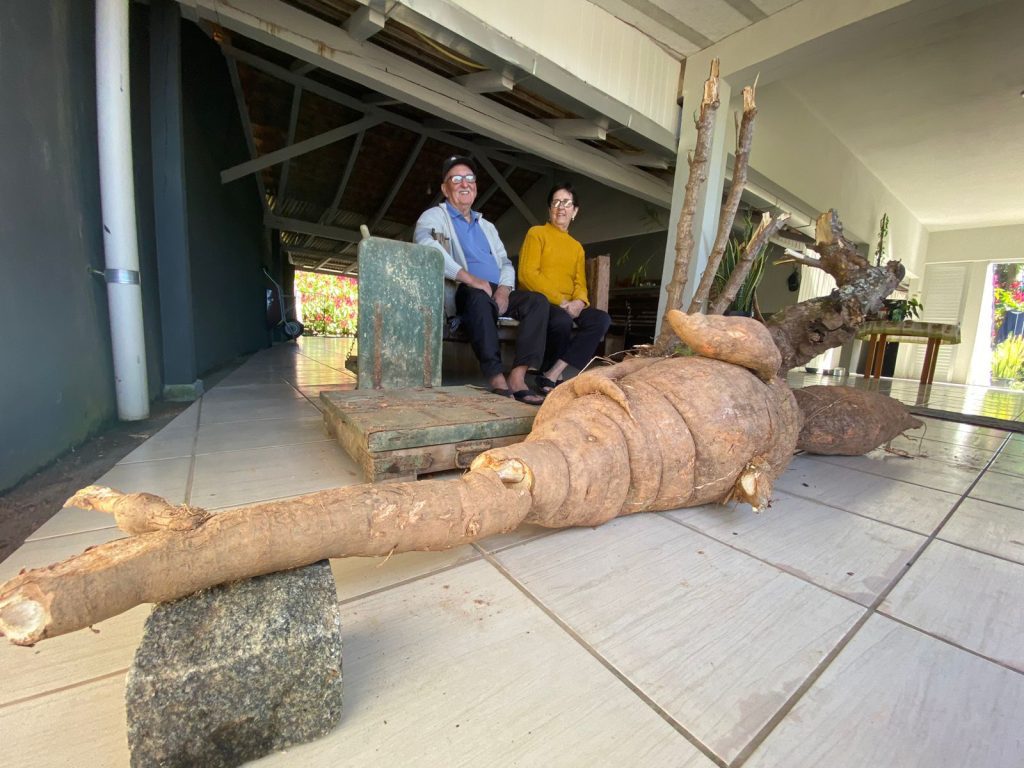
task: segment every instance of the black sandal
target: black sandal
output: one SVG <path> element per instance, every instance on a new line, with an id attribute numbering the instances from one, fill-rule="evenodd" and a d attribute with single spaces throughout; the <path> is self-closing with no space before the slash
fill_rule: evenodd
<path id="1" fill-rule="evenodd" d="M 535 385 L 539 392 L 544 394 L 548 394 L 557 386 L 562 382 L 558 381 L 553 381 L 539 374 L 535 378 Z"/>
<path id="2" fill-rule="evenodd" d="M 513 398 L 518 401 L 529 405 L 540 406 L 544 400 L 544 395 L 536 393 L 528 389 L 523 389 L 512 393 Z"/>

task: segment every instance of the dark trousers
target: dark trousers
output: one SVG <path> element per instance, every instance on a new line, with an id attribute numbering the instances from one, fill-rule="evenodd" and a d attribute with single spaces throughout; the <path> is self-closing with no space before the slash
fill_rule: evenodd
<path id="1" fill-rule="evenodd" d="M 499 314 L 496 302 L 483 291 L 460 282 L 455 295 L 456 312 L 463 318 L 460 327 L 464 329 L 484 375 L 489 378 L 504 372 L 501 358 L 497 324 Z M 549 305 L 546 297 L 536 292 L 514 290 L 510 293 L 508 307 L 504 315 L 519 321 L 516 351 L 513 367 L 524 365 L 534 368 L 540 365 L 543 357 Z M 492 283 L 492 290 L 498 287 Z"/>
<path id="2" fill-rule="evenodd" d="M 562 360 L 578 370 L 583 368 L 593 357 L 600 341 L 605 337 L 612 320 L 607 312 L 590 307 L 584 308 L 576 320 L 576 330 L 573 334 L 573 318 L 561 307 L 550 305 L 546 348 L 543 371 L 547 371 L 558 359 Z"/>

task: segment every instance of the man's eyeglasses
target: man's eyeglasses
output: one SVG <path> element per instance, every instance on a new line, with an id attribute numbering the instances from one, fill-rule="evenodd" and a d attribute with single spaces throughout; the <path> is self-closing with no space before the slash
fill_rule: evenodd
<path id="1" fill-rule="evenodd" d="M 574 201 L 571 199 L 558 199 L 551 202 L 551 207 L 558 209 L 562 209 L 572 207 L 574 206 Z"/>
<path id="2" fill-rule="evenodd" d="M 457 185 L 464 181 L 471 184 L 476 182 L 477 179 L 475 174 L 456 174 L 448 177 L 447 181 Z"/>

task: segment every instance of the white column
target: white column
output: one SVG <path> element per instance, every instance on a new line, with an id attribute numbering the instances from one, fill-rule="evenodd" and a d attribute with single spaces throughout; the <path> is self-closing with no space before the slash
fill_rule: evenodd
<path id="1" fill-rule="evenodd" d="M 695 248 L 689 263 L 688 279 L 682 298 L 682 310 L 686 312 L 705 267 L 716 236 L 720 213 L 728 150 L 727 142 L 734 133 L 726 129 L 732 125 L 732 116 L 728 113 L 732 87 L 721 78 L 719 84 L 719 102 L 712 139 L 707 182 L 698 197 L 693 225 Z M 709 70 L 698 73 L 687 67 L 684 77 L 684 100 L 681 132 L 674 181 L 666 251 L 661 284 L 656 335 L 660 330 L 662 318 L 666 309 L 667 289 L 674 269 L 676 232 L 689 173 L 688 156 L 696 144 L 695 114 L 699 113 L 704 83 L 709 75 Z"/>
<path id="2" fill-rule="evenodd" d="M 116 398 L 119 419 L 127 421 L 146 419 L 149 414 L 148 384 L 137 239 L 130 114 L 129 63 L 129 0 L 96 0 L 96 89 L 99 160 L 105 266 L 112 344 Z"/>

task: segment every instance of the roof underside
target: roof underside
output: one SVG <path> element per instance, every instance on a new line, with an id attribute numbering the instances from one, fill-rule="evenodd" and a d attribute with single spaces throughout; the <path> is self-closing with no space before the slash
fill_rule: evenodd
<path id="1" fill-rule="evenodd" d="M 354 272 L 360 225 L 366 225 L 374 235 L 408 240 L 419 213 L 440 200 L 438 172 L 444 159 L 457 153 L 477 159 L 479 211 L 494 221 L 515 205 L 526 218 L 535 215 L 520 198 L 540 180 L 586 169 L 565 169 L 551 162 L 457 126 L 265 44 L 205 21 L 199 24 L 221 46 L 232 72 L 254 162 L 223 171 L 225 182 L 256 172 L 265 202 L 266 224 L 280 231 L 281 245 L 296 268 L 343 273 Z M 485 67 L 391 19 L 372 39 L 373 44 L 448 79 L 483 71 Z M 573 113 L 517 85 L 511 89 L 482 95 L 532 120 L 578 118 Z M 351 0 L 291 0 L 287 3 L 340 28 L 362 5 Z M 609 134 L 603 139 L 582 140 L 586 145 L 603 151 L 644 154 L 640 148 Z M 670 184 L 671 168 L 643 171 Z"/>

